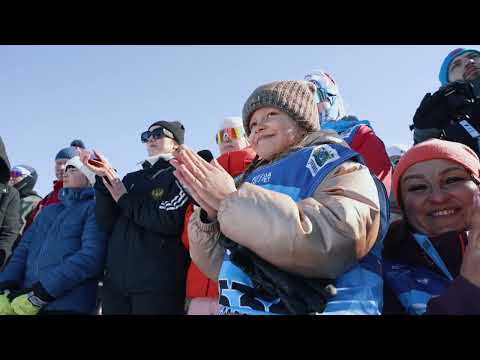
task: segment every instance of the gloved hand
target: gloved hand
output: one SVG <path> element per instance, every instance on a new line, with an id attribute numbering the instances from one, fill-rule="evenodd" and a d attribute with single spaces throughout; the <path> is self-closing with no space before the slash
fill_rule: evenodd
<path id="1" fill-rule="evenodd" d="M 473 86 L 472 82 L 457 81 L 447 85 L 438 91 L 443 91 L 444 95 L 447 99 L 447 103 L 449 115 L 452 119 L 457 119 L 466 115 L 471 116 L 475 108 L 478 107 L 478 102 L 475 96 L 474 86 Z"/>
<path id="2" fill-rule="evenodd" d="M 441 129 L 448 125 L 450 121 L 448 107 L 448 103 L 444 93 L 439 90 L 432 95 L 431 93 L 427 93 L 422 100 L 413 117 L 413 127 L 417 129 L 423 129 L 436 128 Z"/>
<path id="3" fill-rule="evenodd" d="M 15 314 L 12 308 L 11 307 L 10 300 L 8 296 L 12 291 L 13 289 L 17 289 L 19 288 L 19 284 L 17 282 L 13 281 L 7 281 L 3 282 L 0 282 L 0 315 L 13 315 Z"/>
<path id="4" fill-rule="evenodd" d="M 16 315 L 35 315 L 46 305 L 54 299 L 43 287 L 39 281 L 33 285 L 32 289 L 24 289 L 17 293 L 11 302 L 11 306 Z"/>
<path id="5" fill-rule="evenodd" d="M 0 296 L 0 315 L 14 315 L 15 313 L 11 306 L 10 301 L 7 296 L 9 292 L 9 290 L 5 290 Z"/>
<path id="6" fill-rule="evenodd" d="M 417 129 L 423 129 L 432 128 L 443 129 L 449 125 L 453 119 L 453 121 L 457 120 L 461 117 L 468 115 L 472 117 L 473 113 L 477 111 L 480 106 L 480 102 L 475 97 L 473 82 L 457 81 L 448 84 L 437 91 L 433 94 L 429 93 L 426 94 L 416 112 L 413 119 L 413 127 Z"/>

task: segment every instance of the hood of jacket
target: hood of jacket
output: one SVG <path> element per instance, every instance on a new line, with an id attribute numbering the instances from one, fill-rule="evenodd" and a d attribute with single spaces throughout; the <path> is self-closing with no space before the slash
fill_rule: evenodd
<path id="1" fill-rule="evenodd" d="M 35 195 L 38 196 L 38 194 L 33 189 L 36 183 L 37 179 L 36 173 L 34 176 L 30 175 L 28 175 L 22 180 L 14 185 L 14 186 L 18 191 L 20 195 L 21 199 L 31 195 Z"/>
<path id="2" fill-rule="evenodd" d="M 0 136 L 0 183 L 7 184 L 10 178 L 10 171 L 11 167 L 2 138 Z"/>

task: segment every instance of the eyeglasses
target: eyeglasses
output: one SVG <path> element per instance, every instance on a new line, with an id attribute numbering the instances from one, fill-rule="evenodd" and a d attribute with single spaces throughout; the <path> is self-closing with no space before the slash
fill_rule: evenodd
<path id="1" fill-rule="evenodd" d="M 174 139 L 173 133 L 166 129 L 160 127 L 155 129 L 151 131 L 147 130 L 141 134 L 141 142 L 143 143 L 147 143 L 149 138 L 152 137 L 156 140 L 164 137 L 168 137 L 172 139 Z"/>
<path id="2" fill-rule="evenodd" d="M 243 128 L 226 128 L 217 132 L 216 137 L 216 142 L 217 144 L 221 144 L 228 139 L 232 140 L 239 139 L 244 135 L 244 131 Z"/>

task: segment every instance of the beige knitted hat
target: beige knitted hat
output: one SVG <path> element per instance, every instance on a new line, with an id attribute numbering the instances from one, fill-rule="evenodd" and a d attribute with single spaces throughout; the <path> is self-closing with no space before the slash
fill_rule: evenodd
<path id="1" fill-rule="evenodd" d="M 293 119 L 303 128 L 309 131 L 319 130 L 319 118 L 317 106 L 315 102 L 315 87 L 312 83 L 305 81 L 287 80 L 289 81 L 278 81 L 263 85 L 254 90 L 245 103 L 243 109 L 243 123 L 245 131 L 250 135 L 249 123 L 251 115 L 258 109 L 269 106 L 277 108 L 286 113 Z"/>

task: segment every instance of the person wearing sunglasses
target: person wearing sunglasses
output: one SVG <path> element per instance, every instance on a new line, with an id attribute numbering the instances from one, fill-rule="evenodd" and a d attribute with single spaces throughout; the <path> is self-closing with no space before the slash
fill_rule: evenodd
<path id="1" fill-rule="evenodd" d="M 173 168 L 168 161 L 173 158 L 173 153 L 184 140 L 185 127 L 178 121 L 157 121 L 140 134 L 140 141 L 146 148 L 148 156 L 141 164 L 143 169 L 126 174 L 122 180 L 104 155 L 95 151 L 91 153 L 83 151 L 81 155 L 82 162 L 98 176 L 95 184 L 97 220 L 100 228 L 109 234 L 106 267 L 100 296 L 102 304 L 102 314 L 184 314 L 186 272 L 189 261 L 189 256 L 181 241 L 181 236 L 186 208 L 191 200 L 173 175 Z"/>
<path id="2" fill-rule="evenodd" d="M 242 119 L 239 117 L 228 117 L 223 120 L 219 129 L 216 134 L 216 141 L 221 155 L 228 152 L 236 151 L 240 150 L 249 146 L 249 142 L 243 127 Z"/>
<path id="3" fill-rule="evenodd" d="M 10 174 L 11 167 L 2 138 L 0 136 L 0 270 L 2 269 L 11 253 L 12 247 L 18 235 L 20 227 L 20 199 L 18 191 L 13 186 L 9 184 Z"/>
<path id="4" fill-rule="evenodd" d="M 26 220 L 29 215 L 36 207 L 42 199 L 34 189 L 38 176 L 36 171 L 33 167 L 26 165 L 15 165 L 10 172 L 10 184 L 16 188 L 19 192 L 20 198 L 20 206 L 21 226 L 19 235 L 22 236 L 24 228 L 26 224 Z"/>
<path id="5" fill-rule="evenodd" d="M 249 141 L 243 126 L 243 121 L 241 117 L 227 117 L 222 122 L 219 130 L 216 134 L 216 140 L 219 149 L 220 155 L 217 159 L 218 163 L 233 177 L 238 177 L 251 164 L 254 159 L 256 154 L 250 145 Z M 186 310 L 188 315 L 215 315 L 218 311 L 218 286 L 216 282 L 204 275 L 197 265 L 192 261 L 189 267 L 187 275 L 186 300 Z M 187 208 L 182 237 L 182 241 L 187 249 L 189 249 L 189 243 L 188 224 L 191 216 L 194 210 L 193 203 Z"/>

